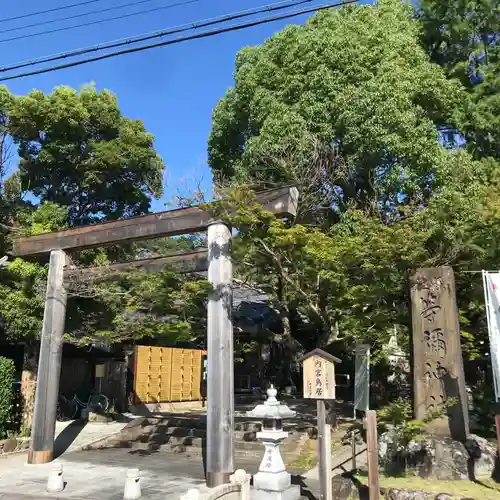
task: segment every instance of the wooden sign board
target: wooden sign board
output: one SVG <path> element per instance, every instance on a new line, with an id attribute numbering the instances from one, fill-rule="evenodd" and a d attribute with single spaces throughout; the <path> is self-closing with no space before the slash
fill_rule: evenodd
<path id="1" fill-rule="evenodd" d="M 95 367 L 95 377 L 98 378 L 104 378 L 105 376 L 105 365 L 103 364 L 97 364 Z"/>
<path id="2" fill-rule="evenodd" d="M 322 399 L 331 400 L 335 399 L 335 363 L 341 363 L 339 359 L 319 349 L 315 349 L 302 358 L 303 368 L 303 397 L 309 399 Z"/>

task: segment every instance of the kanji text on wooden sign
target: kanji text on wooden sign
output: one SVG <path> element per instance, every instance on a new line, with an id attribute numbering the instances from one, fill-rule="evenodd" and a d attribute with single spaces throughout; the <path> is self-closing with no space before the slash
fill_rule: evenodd
<path id="1" fill-rule="evenodd" d="M 304 356 L 301 360 L 303 364 L 303 397 L 311 399 L 327 399 L 331 400 L 335 399 L 335 363 L 341 363 L 341 360 L 320 349 L 315 349 Z"/>

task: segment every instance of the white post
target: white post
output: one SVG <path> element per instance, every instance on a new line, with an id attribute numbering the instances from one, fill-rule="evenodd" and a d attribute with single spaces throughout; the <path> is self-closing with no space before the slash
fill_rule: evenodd
<path id="1" fill-rule="evenodd" d="M 123 500 L 139 500 L 141 497 L 141 489 L 140 478 L 138 469 L 128 469 L 126 479 L 124 490 Z"/>
<path id="2" fill-rule="evenodd" d="M 55 493 L 60 492 L 64 490 L 63 472 L 63 468 L 62 464 L 54 464 L 49 474 L 46 490 L 50 493 Z"/>
<path id="3" fill-rule="evenodd" d="M 232 287 L 231 230 L 225 223 L 217 222 L 208 227 L 208 278 L 213 287 L 208 304 L 207 347 L 207 407 L 207 485 L 212 488 L 229 482 L 231 476 L 234 471 L 234 446 L 233 439 L 234 417 L 234 379 L 232 309 Z"/>

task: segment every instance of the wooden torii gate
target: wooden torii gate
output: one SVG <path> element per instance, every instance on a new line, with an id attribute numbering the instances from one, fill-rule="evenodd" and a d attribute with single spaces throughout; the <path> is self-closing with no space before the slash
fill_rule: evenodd
<path id="1" fill-rule="evenodd" d="M 231 230 L 225 223 L 213 219 L 209 213 L 198 207 L 190 207 L 121 220 L 16 239 L 11 254 L 16 257 L 50 257 L 35 399 L 32 431 L 28 464 L 46 463 L 53 460 L 54 439 L 67 298 L 64 282 L 65 275 L 74 274 L 74 270 L 66 269 L 68 262 L 66 251 L 109 246 L 127 241 L 134 241 L 200 232 L 208 229 L 208 279 L 214 288 L 208 300 L 207 334 L 208 366 L 207 397 L 207 447 L 206 478 L 208 487 L 212 487 L 229 482 L 229 477 L 234 471 L 233 417 L 234 405 L 233 341 L 231 315 L 232 309 L 232 265 L 230 252 L 231 240 Z M 278 217 L 292 217 L 296 215 L 298 196 L 296 188 L 287 187 L 263 192 L 257 195 L 257 202 Z M 186 265 L 186 260 L 179 256 L 169 257 L 175 265 Z M 200 255 L 195 252 L 188 260 L 199 261 Z M 149 259 L 144 259 L 141 264 L 147 269 Z M 167 257 L 161 265 L 168 263 Z M 120 263 L 115 266 L 118 271 Z"/>

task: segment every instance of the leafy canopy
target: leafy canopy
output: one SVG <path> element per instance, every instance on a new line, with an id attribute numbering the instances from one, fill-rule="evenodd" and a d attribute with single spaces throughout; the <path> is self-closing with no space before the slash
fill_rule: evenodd
<path id="1" fill-rule="evenodd" d="M 260 185 L 279 183 L 294 183 L 315 213 L 343 212 L 353 203 L 359 208 L 386 213 L 402 203 L 416 205 L 428 199 L 433 186 L 439 184 L 441 167 L 446 163 L 447 153 L 437 130 L 453 121 L 452 112 L 461 96 L 459 85 L 447 79 L 443 70 L 433 64 L 420 44 L 419 27 L 412 17 L 412 9 L 397 0 L 381 0 L 375 7 L 367 5 L 322 11 L 314 16 L 303 26 L 289 26 L 266 41 L 263 45 L 242 49 L 236 59 L 235 84 L 218 103 L 213 114 L 213 124 L 208 148 L 210 165 L 217 183 L 237 181 Z"/>
<path id="2" fill-rule="evenodd" d="M 7 232 L 0 234 L 0 245 L 8 252 L 13 238 L 43 233 L 90 223 L 142 214 L 149 211 L 151 197 L 161 195 L 163 164 L 153 146 L 153 138 L 144 128 L 142 122 L 123 117 L 115 97 L 108 91 L 99 92 L 88 85 L 78 92 L 67 87 L 59 87 L 49 94 L 34 90 L 26 96 L 14 96 L 4 87 L 0 87 L 0 154 L 2 150 L 2 137 L 6 137 L 18 147 L 19 171 L 3 182 L 0 192 L 0 223 L 4 223 Z M 166 269 L 156 274 L 126 273 L 112 279 L 87 283 L 70 283 L 66 324 L 66 339 L 78 343 L 134 341 L 148 337 L 171 343 L 183 339 L 196 340 L 204 330 L 205 319 L 206 281 L 191 280 Z M 29 342 L 39 336 L 42 327 L 47 265 L 15 259 L 7 268 L 0 268 L 0 317 L 3 333 L 7 340 Z M 200 243 L 199 238 L 182 237 L 73 253 L 70 258 L 78 266 L 107 266 L 115 261 L 148 257 L 191 249 Z M 41 202 L 37 205 L 23 201 L 25 194 L 35 195 Z"/>
<path id="3" fill-rule="evenodd" d="M 420 0 L 418 7 L 418 17 L 422 27 L 422 41 L 432 60 L 441 65 L 451 78 L 458 78 L 467 90 L 463 106 L 457 111 L 457 123 L 469 149 L 477 157 L 490 156 L 500 160 L 500 7 L 498 0 Z"/>
<path id="4" fill-rule="evenodd" d="M 307 349 L 343 338 L 347 346 L 359 341 L 371 343 L 377 356 L 397 327 L 400 341 L 408 341 L 410 327 L 408 277 L 416 267 L 450 265 L 455 267 L 464 352 L 471 358 L 479 355 L 486 335 L 481 281 L 476 274 L 462 272 L 497 267 L 500 259 L 496 243 L 498 222 L 498 170 L 496 110 L 496 49 L 498 37 L 498 6 L 479 2 L 422 0 L 418 17 L 411 6 L 395 0 L 381 0 L 373 6 L 364 5 L 320 12 L 302 26 L 289 26 L 258 47 L 245 48 L 237 55 L 234 85 L 215 107 L 208 151 L 211 168 L 218 186 L 231 186 L 224 194 L 241 208 L 236 215 L 226 217 L 239 230 L 235 242 L 235 260 L 240 277 L 267 290 L 282 318 L 285 334 Z M 253 188 L 291 182 L 299 188 L 301 205 L 296 221 L 279 222 L 253 205 L 248 186 Z M 458 66 L 480 45 L 489 58 L 479 57 L 482 80 L 478 82 L 462 78 Z M 430 22 L 442 39 L 428 41 Z M 487 38 L 475 36 L 479 27 L 489 33 Z M 459 146 L 464 142 L 469 154 Z M 426 11 L 433 19 L 424 19 Z"/>
<path id="5" fill-rule="evenodd" d="M 374 356 L 380 356 L 398 324 L 400 344 L 408 346 L 410 328 L 408 280 L 413 270 L 419 267 L 450 265 L 455 267 L 465 355 L 475 358 L 480 352 L 479 340 L 484 338 L 484 310 L 480 276 L 461 272 L 491 267 L 500 260 L 498 246 L 494 244 L 500 215 L 498 174 L 494 163 L 473 161 L 464 151 L 450 156 L 447 168 L 442 174 L 446 181 L 441 188 L 434 191 L 425 209 L 413 212 L 388 224 L 382 224 L 379 217 L 354 208 L 344 211 L 339 221 L 326 230 L 292 221 L 277 220 L 273 214 L 265 211 L 256 203 L 254 193 L 243 186 L 225 189 L 223 198 L 217 202 L 214 215 L 222 218 L 238 230 L 234 239 L 233 254 L 238 278 L 264 289 L 270 296 L 270 306 L 276 308 L 282 319 L 287 318 L 290 323 L 286 341 L 296 349 L 307 350 L 341 340 L 346 346 L 365 341 L 374 346 Z M 229 207 L 238 207 L 233 214 Z"/>
<path id="6" fill-rule="evenodd" d="M 162 180 L 163 162 L 154 149 L 152 135 L 147 133 L 141 121 L 128 119 L 122 116 L 115 96 L 108 91 L 98 92 L 94 87 L 86 86 L 78 92 L 68 87 L 58 87 L 49 95 L 35 89 L 26 96 L 16 96 L 9 109 L 9 131 L 18 147 L 20 156 L 19 171 L 23 191 L 31 192 L 43 202 L 48 201 L 68 208 L 68 224 L 72 226 L 142 214 L 148 212 L 151 196 L 159 197 L 162 193 Z"/>

